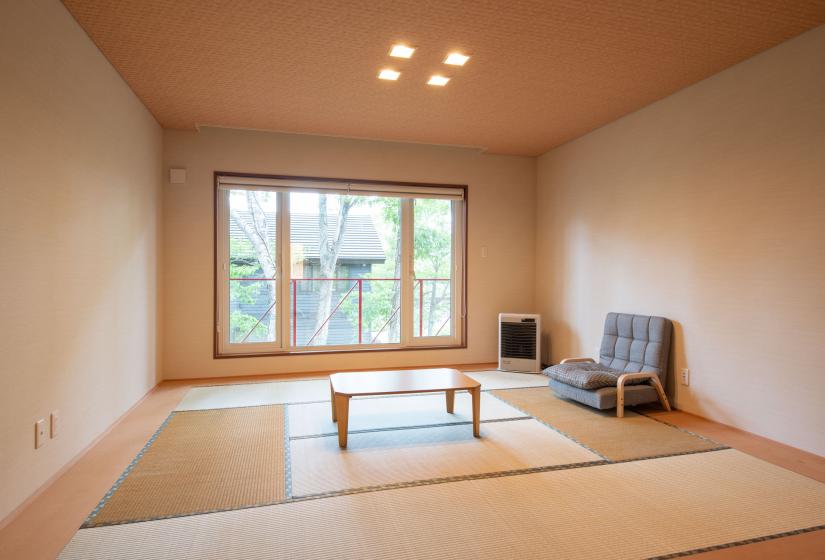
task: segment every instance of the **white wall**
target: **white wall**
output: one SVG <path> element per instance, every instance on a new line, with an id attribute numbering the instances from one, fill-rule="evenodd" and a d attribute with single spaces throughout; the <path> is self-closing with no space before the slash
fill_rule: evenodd
<path id="1" fill-rule="evenodd" d="M 497 349 L 496 316 L 501 311 L 528 311 L 533 308 L 534 256 L 533 206 L 535 182 L 535 158 L 485 155 L 468 149 L 212 128 L 203 128 L 201 132 L 164 131 L 164 166 L 187 168 L 187 184 L 164 186 L 164 377 L 185 378 L 358 368 L 467 363 L 495 361 Z M 217 359 L 213 359 L 213 171 L 223 171 L 469 184 L 468 349 Z M 488 247 L 488 258 L 481 258 L 481 246 Z"/>
<path id="2" fill-rule="evenodd" d="M 605 312 L 614 310 L 667 316 L 675 321 L 675 369 L 691 368 L 691 387 L 672 386 L 679 408 L 824 455 L 823 406 L 825 399 L 825 100 L 825 27 L 819 27 L 540 157 L 538 169 L 537 220 L 537 304 L 550 331 L 554 361 L 570 355 L 596 355 Z"/>
<path id="3" fill-rule="evenodd" d="M 59 2 L 51 0 L 0 3 L 0 284 L 0 521 L 131 407 L 156 383 L 158 367 L 157 330 L 161 136 L 160 127 Z M 60 435 L 40 449 L 34 450 L 34 422 L 60 410 Z"/>

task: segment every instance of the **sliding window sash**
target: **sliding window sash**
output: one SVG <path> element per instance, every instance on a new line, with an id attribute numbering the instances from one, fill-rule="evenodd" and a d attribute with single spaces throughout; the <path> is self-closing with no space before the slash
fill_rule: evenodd
<path id="1" fill-rule="evenodd" d="M 229 198 L 231 189 L 218 189 L 216 216 L 217 220 L 216 251 L 217 264 L 216 277 L 216 347 L 218 355 L 268 354 L 284 352 L 286 348 L 285 344 L 289 327 L 283 325 L 283 297 L 285 281 L 284 252 L 289 259 L 288 249 L 289 233 L 285 226 L 284 203 L 289 198 L 282 193 L 277 193 L 276 225 L 276 256 L 275 303 L 271 312 L 276 313 L 275 340 L 266 342 L 234 343 L 230 341 L 230 241 L 229 236 L 230 226 Z M 286 238 L 283 237 L 286 229 Z"/>
<path id="2" fill-rule="evenodd" d="M 464 251 L 465 245 L 466 202 L 462 199 L 452 201 L 452 248 L 451 303 L 450 319 L 451 331 L 450 335 L 430 336 L 414 336 L 416 319 L 413 312 L 415 295 L 414 286 L 416 274 L 414 268 L 414 210 L 412 200 L 408 201 L 409 207 L 408 229 L 404 245 L 409 247 L 408 257 L 404 262 L 408 264 L 409 291 L 405 294 L 409 304 L 409 314 L 404 322 L 408 324 L 407 331 L 409 335 L 404 344 L 409 347 L 455 346 L 462 344 L 464 340 L 465 312 L 465 301 L 464 281 L 466 266 Z M 418 304 L 423 306 L 423 301 Z"/>

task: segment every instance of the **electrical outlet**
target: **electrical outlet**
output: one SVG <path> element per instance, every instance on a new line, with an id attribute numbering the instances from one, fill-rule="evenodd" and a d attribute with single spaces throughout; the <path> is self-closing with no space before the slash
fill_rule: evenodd
<path id="1" fill-rule="evenodd" d="M 683 368 L 681 371 L 681 384 L 685 386 L 689 386 L 690 384 L 690 370 L 687 368 Z"/>
<path id="2" fill-rule="evenodd" d="M 45 419 L 39 419 L 35 424 L 35 449 L 38 449 L 43 446 L 46 442 L 47 437 L 46 432 L 46 423 Z"/>
<path id="3" fill-rule="evenodd" d="M 59 432 L 59 411 L 52 411 L 50 415 L 50 438 L 52 439 L 56 438 Z"/>

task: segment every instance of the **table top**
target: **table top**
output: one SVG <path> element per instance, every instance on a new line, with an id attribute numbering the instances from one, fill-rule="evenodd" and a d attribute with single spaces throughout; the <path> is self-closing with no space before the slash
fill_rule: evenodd
<path id="1" fill-rule="evenodd" d="M 429 392 L 436 392 L 448 390 L 466 390 L 480 387 L 480 383 L 454 369 L 440 368 L 435 369 L 400 370 L 384 371 L 351 372 L 337 373 L 330 375 L 330 380 L 335 393 L 353 396 L 395 394 Z"/>

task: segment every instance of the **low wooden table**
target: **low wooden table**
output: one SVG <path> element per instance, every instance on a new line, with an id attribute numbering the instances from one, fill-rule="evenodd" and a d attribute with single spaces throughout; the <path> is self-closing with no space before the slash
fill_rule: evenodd
<path id="1" fill-rule="evenodd" d="M 349 404 L 350 398 L 354 396 L 365 396 L 437 392 L 445 391 L 447 413 L 454 413 L 455 390 L 467 390 L 472 395 L 473 423 L 473 435 L 480 438 L 479 418 L 480 414 L 480 383 L 454 369 L 436 369 L 405 370 L 337 373 L 330 375 L 330 384 L 332 403 L 332 420 L 338 423 L 339 446 L 346 449 L 347 439 Z"/>

